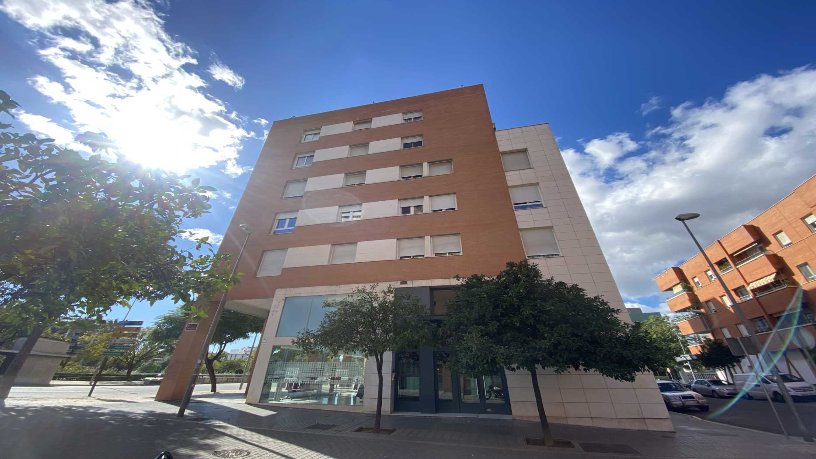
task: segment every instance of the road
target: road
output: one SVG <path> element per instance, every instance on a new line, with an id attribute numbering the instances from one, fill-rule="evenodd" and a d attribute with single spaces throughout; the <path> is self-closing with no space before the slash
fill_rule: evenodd
<path id="1" fill-rule="evenodd" d="M 727 405 L 732 399 L 715 399 L 707 396 L 711 408 L 709 413 L 701 413 L 690 410 L 685 413 L 712 421 L 774 433 L 783 433 L 771 409 L 767 400 L 751 400 L 739 399 L 734 405 L 720 413 L 717 412 Z M 795 404 L 801 418 L 812 434 L 816 432 L 816 402 L 799 402 Z M 802 437 L 789 406 L 782 403 L 774 403 L 786 429 L 790 435 Z"/>

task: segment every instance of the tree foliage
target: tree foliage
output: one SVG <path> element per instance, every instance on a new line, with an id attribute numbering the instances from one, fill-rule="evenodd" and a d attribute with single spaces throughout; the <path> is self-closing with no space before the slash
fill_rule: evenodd
<path id="1" fill-rule="evenodd" d="M 549 445 L 553 442 L 538 386 L 537 368 L 548 368 L 558 373 L 570 370 L 592 371 L 620 380 L 633 381 L 637 372 L 660 368 L 659 350 L 649 336 L 620 321 L 616 311 L 599 296 L 590 297 L 578 286 L 543 278 L 537 266 L 525 260 L 517 263 L 511 262 L 496 276 L 473 275 L 463 280 L 457 297 L 449 303 L 445 334 L 451 351 L 451 365 L 466 374 L 492 374 L 498 368 L 506 368 L 512 371 L 524 370 L 530 373 L 545 442 Z"/>
<path id="2" fill-rule="evenodd" d="M 228 344 L 238 340 L 248 338 L 251 334 L 260 332 L 263 325 L 263 319 L 253 316 L 230 310 L 224 310 L 214 332 L 213 338 L 211 342 L 211 350 L 207 355 L 204 362 L 210 378 L 211 391 L 215 393 L 217 389 L 214 363 L 221 359 Z"/>
<path id="3" fill-rule="evenodd" d="M 719 340 L 706 339 L 703 344 L 701 353 L 697 355 L 697 360 L 704 366 L 708 368 L 724 369 L 733 369 L 741 359 L 741 358 L 732 354 L 729 347 L 723 342 Z"/>
<path id="4" fill-rule="evenodd" d="M 669 320 L 664 316 L 650 316 L 645 321 L 635 324 L 635 327 L 648 336 L 658 347 L 658 356 L 662 369 L 676 367 L 677 363 L 676 358 L 687 354 L 688 352 L 685 338 L 680 333 L 678 328 Z"/>
<path id="5" fill-rule="evenodd" d="M 348 297 L 339 300 L 327 302 L 323 307 L 328 309 L 318 329 L 314 331 L 303 330 L 293 342 L 307 352 L 326 352 L 333 355 L 358 352 L 375 359 L 378 377 L 377 403 L 375 417 L 374 431 L 379 433 L 381 425 L 384 354 L 388 351 L 413 348 L 430 341 L 430 330 L 427 322 L 428 312 L 414 295 L 396 295 L 393 286 L 382 289 L 375 285 L 355 289 Z"/>

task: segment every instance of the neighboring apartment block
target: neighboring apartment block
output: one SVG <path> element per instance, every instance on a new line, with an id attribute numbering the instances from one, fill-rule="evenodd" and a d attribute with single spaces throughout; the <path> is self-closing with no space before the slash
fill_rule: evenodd
<path id="1" fill-rule="evenodd" d="M 437 319 L 444 320 L 447 302 L 455 293 L 458 276 L 499 273 L 507 262 L 529 258 L 539 265 L 544 275 L 582 286 L 590 295 L 603 295 L 629 321 L 619 292 L 548 125 L 538 125 L 495 131 L 482 85 L 457 89 L 275 122 L 222 244 L 223 252 L 237 253 L 244 238 L 240 223 L 253 228 L 239 266 L 243 281 L 229 293 L 227 307 L 267 318 L 246 399 L 251 403 L 299 404 L 332 409 L 373 411 L 376 394 L 376 369 L 363 355 L 306 355 L 291 344 L 298 331 L 320 324 L 324 301 L 350 293 L 355 287 L 372 284 L 393 285 L 399 294 L 414 293 Z M 498 370 L 492 375 L 462 376 L 448 366 L 445 349 L 396 349 L 385 358 L 385 412 L 449 413 L 454 412 L 504 414 L 523 419 L 538 418 L 529 375 Z M 539 377 L 546 411 L 553 422 L 640 429 L 672 430 L 667 412 L 651 375 L 639 375 L 634 383 L 619 382 L 591 373 L 555 374 L 545 368 Z M 184 333 L 157 398 L 174 400 L 184 389 L 175 381 L 194 367 L 190 360 L 205 331 L 202 322 L 198 330 Z"/>
<path id="2" fill-rule="evenodd" d="M 795 327 L 800 337 L 811 344 L 816 333 L 812 306 L 816 301 L 816 175 L 799 186 L 783 199 L 750 221 L 727 234 L 704 249 L 750 322 L 751 332 L 756 333 L 763 347 L 768 340 L 774 327 L 789 329 Z M 753 356 L 758 352 L 746 337 L 749 330 L 740 323 L 727 296 L 703 258 L 699 253 L 678 267 L 672 267 L 657 276 L 656 282 L 660 289 L 672 293 L 666 302 L 672 311 L 682 313 L 678 325 L 682 334 L 688 336 L 693 345 L 689 347 L 692 354 L 701 353 L 701 344 L 705 338 L 714 338 L 726 341 L 735 355 L 745 356 L 742 346 Z M 780 370 L 800 375 L 810 382 L 816 383 L 816 376 L 804 352 L 793 342 L 787 346 L 775 337 L 768 347 L 773 351 L 787 349 L 779 363 Z M 785 316 L 785 310 L 793 298 L 798 286 L 803 287 L 802 312 L 797 318 Z M 745 361 L 743 370 L 747 371 L 751 362 Z"/>

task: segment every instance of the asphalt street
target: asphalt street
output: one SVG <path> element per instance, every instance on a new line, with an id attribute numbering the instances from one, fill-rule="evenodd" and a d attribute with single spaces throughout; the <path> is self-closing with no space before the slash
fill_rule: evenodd
<path id="1" fill-rule="evenodd" d="M 769 432 L 782 434 L 783 432 L 767 400 L 752 400 L 738 399 L 734 405 L 720 412 L 732 399 L 718 399 L 707 397 L 711 410 L 707 413 L 701 413 L 693 410 L 683 411 L 687 414 L 712 421 Z M 809 428 L 811 434 L 816 434 L 816 402 L 796 402 L 795 406 L 805 426 Z M 790 407 L 783 403 L 773 403 L 789 435 L 802 437 Z"/>

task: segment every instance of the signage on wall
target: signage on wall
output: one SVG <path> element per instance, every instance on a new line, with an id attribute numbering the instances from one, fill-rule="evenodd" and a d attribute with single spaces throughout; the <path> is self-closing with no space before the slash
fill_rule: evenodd
<path id="1" fill-rule="evenodd" d="M 185 323 L 184 331 L 196 331 L 198 327 L 199 324 L 197 323 L 187 323 L 186 325 Z"/>

